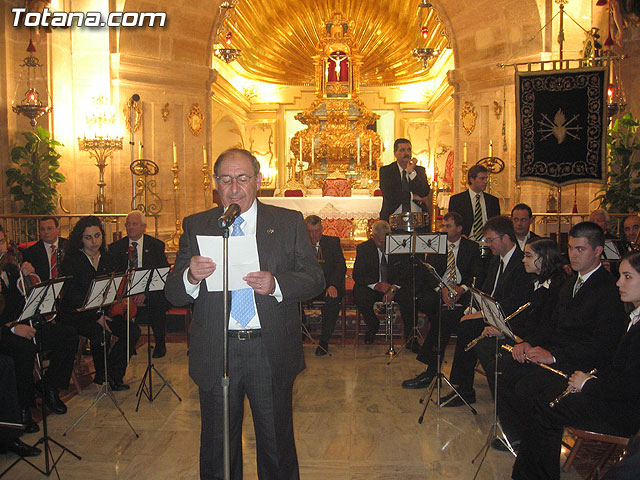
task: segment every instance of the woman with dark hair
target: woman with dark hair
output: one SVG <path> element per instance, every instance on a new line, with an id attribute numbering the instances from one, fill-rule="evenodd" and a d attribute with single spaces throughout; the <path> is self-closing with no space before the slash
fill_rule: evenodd
<path id="1" fill-rule="evenodd" d="M 102 342 L 103 326 L 107 332 L 107 346 L 111 343 L 109 339 L 112 333 L 117 339 L 107 356 L 109 382 L 113 390 L 125 390 L 130 387 L 123 383 L 127 362 L 126 354 L 127 322 L 121 315 L 111 317 L 99 314 L 97 310 L 77 311 L 83 304 L 92 281 L 95 277 L 115 272 L 115 262 L 106 250 L 105 234 L 100 220 L 94 216 L 80 218 L 74 227 L 66 247 L 64 258 L 60 269 L 62 274 L 73 277 L 67 281 L 61 302 L 62 321 L 76 328 L 78 334 L 89 338 L 96 374 L 93 383 L 102 384 L 105 379 L 105 371 Z M 130 321 L 130 350 L 133 354 L 141 329 L 134 323 Z"/>
<path id="2" fill-rule="evenodd" d="M 612 361 L 606 368 L 593 374 L 577 371 L 569 377 L 568 388 L 569 394 L 552 407 L 548 404 L 537 403 L 535 410 L 527 421 L 525 431 L 512 474 L 513 480 L 556 480 L 560 478 L 560 457 L 563 426 L 572 426 L 585 430 L 620 436 L 634 435 L 640 427 L 640 339 L 640 252 L 631 252 L 624 256 L 620 264 L 620 277 L 617 282 L 622 301 L 632 303 L 632 309 L 626 335 L 622 337 Z"/>

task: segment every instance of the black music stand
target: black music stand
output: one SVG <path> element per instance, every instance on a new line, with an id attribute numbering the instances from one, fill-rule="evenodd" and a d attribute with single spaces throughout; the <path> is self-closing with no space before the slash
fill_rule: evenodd
<path id="1" fill-rule="evenodd" d="M 415 254 L 435 253 L 438 254 L 446 254 L 446 241 L 447 237 L 446 233 L 417 233 L 413 233 L 391 234 L 387 235 L 385 251 L 386 255 L 403 254 L 409 254 L 411 262 L 411 275 L 412 319 L 411 317 L 412 327 L 411 334 L 404 344 L 397 353 L 398 355 L 404 351 L 406 347 L 419 337 L 423 338 L 416 324 L 416 267 L 418 259 Z M 390 364 L 397 355 L 392 357 L 388 364 Z M 407 321 L 403 317 L 403 322 Z"/>
<path id="2" fill-rule="evenodd" d="M 138 388 L 136 395 L 138 399 L 136 407 L 136 413 L 138 410 L 143 393 L 151 404 L 159 395 L 166 385 L 176 397 L 182 402 L 181 398 L 169 383 L 155 367 L 152 362 L 151 347 L 151 322 L 149 321 L 147 325 L 147 343 L 148 341 L 147 356 L 148 364 L 143 377 Z M 134 269 L 130 271 L 130 279 L 126 294 L 127 297 L 143 293 L 148 300 L 148 306 L 150 305 L 151 299 L 149 292 L 163 290 L 170 267 L 164 267 L 145 269 Z M 154 372 L 162 380 L 162 384 L 154 396 L 153 391 L 152 373 Z M 145 384 L 148 379 L 148 386 Z"/>
<path id="3" fill-rule="evenodd" d="M 118 293 L 123 282 L 127 282 L 127 273 L 114 274 L 97 277 L 93 279 L 88 291 L 83 305 L 78 311 L 83 311 L 97 309 L 99 314 L 104 314 L 105 308 L 119 301 Z M 137 438 L 140 437 L 128 420 L 124 412 L 119 405 L 109 384 L 107 353 L 108 343 L 107 345 L 106 327 L 102 325 L 103 337 L 104 380 L 97 393 L 93 402 L 71 426 L 64 432 L 63 436 L 73 429 L 99 401 L 106 397 L 110 399 Z"/>
<path id="4" fill-rule="evenodd" d="M 438 328 L 437 351 L 437 372 L 431 385 L 424 397 L 420 399 L 420 403 L 425 403 L 422 413 L 417 422 L 422 424 L 424 416 L 433 395 L 434 389 L 437 389 L 437 401 L 434 402 L 438 409 L 450 402 L 456 396 L 460 398 L 474 416 L 477 412 L 458 391 L 448 378 L 442 371 L 441 359 L 442 353 L 441 339 L 442 325 L 442 313 L 443 307 L 442 300 L 442 296 L 439 290 Z M 444 280 L 437 272 L 432 265 L 426 263 L 427 269 L 429 273 L 437 282 L 440 288 L 444 288 L 448 293 L 448 295 L 452 302 L 450 308 L 452 311 L 455 307 L 455 302 L 456 292 Z M 441 402 L 441 394 L 442 380 L 451 388 L 455 395 L 450 399 L 445 402 Z"/>
<path id="5" fill-rule="evenodd" d="M 485 443 L 478 453 L 471 462 L 473 464 L 482 455 L 480 462 L 473 478 L 475 480 L 477 477 L 493 441 L 497 438 L 515 457 L 516 453 L 509 441 L 502 428 L 497 417 L 497 413 L 498 365 L 500 336 L 495 336 L 495 343 L 494 395 L 493 416 L 493 421 L 486 439 Z M 471 287 L 471 293 L 474 299 L 479 306 L 484 316 L 485 322 L 500 331 L 502 335 L 516 342 L 516 338 L 506 321 L 504 313 L 498 301 L 474 287 Z"/>
<path id="6" fill-rule="evenodd" d="M 59 277 L 38 284 L 32 288 L 25 302 L 23 311 L 15 323 L 29 322 L 36 327 L 47 322 L 43 316 L 56 313 L 56 301 L 62 289 L 64 282 L 71 277 Z M 66 451 L 81 461 L 80 456 L 48 435 L 47 411 L 44 399 L 47 392 L 47 381 L 41 381 L 41 387 L 42 400 L 41 404 L 43 435 L 33 446 L 35 447 L 40 444 L 44 445 L 45 466 L 43 470 L 26 458 L 20 457 L 3 472 L 0 476 L 1 477 L 22 460 L 39 472 L 48 477 L 54 470 L 58 478 L 60 478 L 57 468 L 58 463 Z M 38 362 L 42 365 L 43 345 L 43 332 L 36 329 L 36 341 Z M 57 458 L 54 457 L 50 447 L 50 442 L 62 449 Z"/>
<path id="7" fill-rule="evenodd" d="M 304 311 L 304 302 L 299 302 L 299 314 L 301 323 L 301 327 L 302 335 L 306 336 L 311 342 L 314 345 L 322 350 L 330 356 L 333 356 L 327 349 L 320 345 L 319 341 L 316 341 L 311 334 L 307 326 L 305 321 L 306 319 L 306 315 Z"/>

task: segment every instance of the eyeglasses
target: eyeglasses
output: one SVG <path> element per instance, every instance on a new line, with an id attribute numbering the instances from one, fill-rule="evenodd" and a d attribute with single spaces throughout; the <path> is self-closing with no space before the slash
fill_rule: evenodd
<path id="1" fill-rule="evenodd" d="M 499 236 L 498 236 L 490 238 L 491 237 L 485 237 L 485 242 L 488 244 L 490 244 L 496 240 L 502 237 Z"/>
<path id="2" fill-rule="evenodd" d="M 252 178 L 255 178 L 255 176 L 250 176 L 245 174 L 241 174 L 235 177 L 228 175 L 221 175 L 215 177 L 217 181 L 221 184 L 225 186 L 230 186 L 234 179 L 238 185 L 246 185 L 250 182 Z"/>

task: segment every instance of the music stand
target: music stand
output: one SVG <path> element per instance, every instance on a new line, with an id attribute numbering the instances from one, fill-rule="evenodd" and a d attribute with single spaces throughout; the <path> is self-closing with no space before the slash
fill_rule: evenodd
<path id="1" fill-rule="evenodd" d="M 472 460 L 472 465 L 481 455 L 483 455 L 473 478 L 476 479 L 494 439 L 498 439 L 515 457 L 516 454 L 504 432 L 497 418 L 497 403 L 499 344 L 501 336 L 495 336 L 495 343 L 494 396 L 493 415 L 493 421 L 491 426 L 485 443 L 476 456 Z M 474 299 L 482 311 L 486 323 L 499 330 L 501 334 L 517 343 L 516 337 L 509 326 L 506 322 L 504 313 L 498 301 L 474 287 L 471 287 L 471 293 Z"/>
<path id="2" fill-rule="evenodd" d="M 181 398 L 169 383 L 155 367 L 152 362 L 151 349 L 151 322 L 149 321 L 147 325 L 147 343 L 148 341 L 147 356 L 148 364 L 137 391 L 136 395 L 138 399 L 136 407 L 136 412 L 138 411 L 142 395 L 146 396 L 151 404 L 159 395 L 166 385 L 176 397 L 182 402 Z M 151 301 L 149 292 L 164 290 L 166 279 L 171 267 L 164 267 L 145 269 L 133 269 L 130 273 L 130 279 L 126 294 L 127 297 L 143 293 L 148 300 L 148 307 Z M 158 377 L 162 380 L 162 384 L 154 396 L 153 392 L 152 372 L 155 372 Z M 147 378 L 149 382 L 148 387 L 146 385 Z"/>
<path id="3" fill-rule="evenodd" d="M 319 348 L 331 357 L 332 355 L 328 350 L 328 349 L 320 345 L 319 341 L 316 341 L 311 334 L 307 326 L 305 321 L 306 319 L 306 315 L 304 311 L 304 303 L 299 301 L 299 314 L 301 323 L 301 327 L 302 335 L 306 336 L 310 340 L 312 344 Z"/>
<path id="4" fill-rule="evenodd" d="M 409 234 L 405 233 L 399 234 L 389 234 L 386 238 L 385 252 L 387 255 L 402 254 L 409 254 L 411 261 L 411 278 L 412 312 L 411 319 L 412 325 L 411 334 L 404 344 L 397 353 L 399 355 L 410 344 L 419 337 L 422 339 L 422 335 L 416 325 L 416 254 L 434 253 L 439 254 L 446 254 L 447 242 L 447 233 L 414 233 Z M 387 364 L 389 365 L 397 355 L 395 355 Z M 408 320 L 403 318 L 403 323 Z"/>
<path id="5" fill-rule="evenodd" d="M 29 321 L 36 326 L 45 323 L 44 315 L 56 314 L 56 301 L 63 287 L 64 282 L 71 277 L 59 277 L 38 284 L 32 288 L 26 300 L 22 313 L 14 323 L 17 324 Z M 42 400 L 41 404 L 43 435 L 33 446 L 35 447 L 40 444 L 44 445 L 45 466 L 43 470 L 26 458 L 20 457 L 3 472 L 0 476 L 1 477 L 22 460 L 42 474 L 48 476 L 54 471 L 58 477 L 57 465 L 64 453 L 68 452 L 81 461 L 81 457 L 71 450 L 48 435 L 47 412 L 44 399 L 47 392 L 47 382 L 42 380 Z M 38 362 L 42 365 L 43 344 L 42 331 L 36 330 L 36 341 Z M 55 460 L 50 447 L 50 443 L 57 445 L 62 450 Z M 20 428 L 25 428 L 21 424 Z"/>
<path id="6" fill-rule="evenodd" d="M 425 403 L 422 413 L 417 422 L 422 424 L 427 409 L 435 388 L 437 391 L 437 401 L 435 403 L 438 409 L 450 402 L 456 396 L 460 398 L 474 416 L 477 412 L 458 391 L 448 378 L 442 371 L 441 359 L 442 353 L 441 339 L 442 325 L 442 312 L 443 308 L 442 301 L 442 296 L 439 291 L 438 327 L 437 352 L 437 372 L 431 385 L 428 391 L 420 401 Z M 448 293 L 449 298 L 452 300 L 451 309 L 455 309 L 455 303 L 456 291 L 451 288 L 437 272 L 433 266 L 426 262 L 426 266 L 429 273 L 437 282 L 440 288 L 444 288 Z M 443 379 L 454 393 L 453 397 L 443 403 L 441 400 L 441 390 Z"/>
<path id="7" fill-rule="evenodd" d="M 97 309 L 99 314 L 102 315 L 106 307 L 121 300 L 117 297 L 123 282 L 127 282 L 127 273 L 114 274 L 102 276 L 94 278 L 89 288 L 83 305 L 78 311 L 84 311 Z M 124 412 L 119 405 L 109 384 L 107 353 L 106 326 L 102 325 L 103 343 L 104 380 L 97 393 L 93 402 L 71 426 L 64 432 L 63 436 L 73 429 L 99 401 L 106 397 L 110 398 L 113 404 L 120 413 L 136 437 L 140 437 L 128 420 Z"/>

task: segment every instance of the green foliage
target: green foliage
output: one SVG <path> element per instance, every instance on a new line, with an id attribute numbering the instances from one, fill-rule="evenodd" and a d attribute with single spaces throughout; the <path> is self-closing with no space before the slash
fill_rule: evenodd
<path id="1" fill-rule="evenodd" d="M 26 140 L 25 146 L 16 146 L 11 151 L 11 162 L 16 166 L 6 170 L 6 183 L 10 188 L 9 192 L 16 202 L 23 202 L 19 213 L 34 214 L 53 214 L 56 210 L 57 198 L 58 194 L 56 188 L 57 184 L 66 181 L 65 177 L 58 171 L 60 154 L 56 152 L 55 147 L 63 145 L 52 139 L 48 131 L 39 126 L 35 131 L 26 131 L 22 133 Z"/>
<path id="2" fill-rule="evenodd" d="M 610 212 L 621 213 L 635 212 L 640 210 L 640 136 L 638 130 L 640 123 L 630 112 L 617 119 L 607 134 L 608 164 L 607 182 L 598 192 L 593 201 L 600 201 L 600 207 Z"/>

